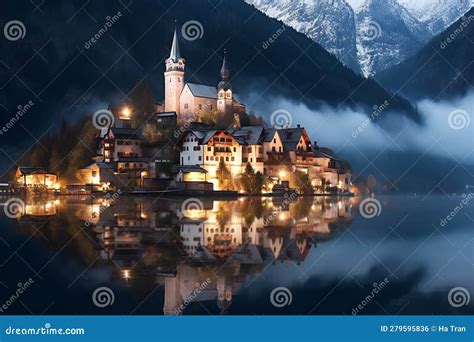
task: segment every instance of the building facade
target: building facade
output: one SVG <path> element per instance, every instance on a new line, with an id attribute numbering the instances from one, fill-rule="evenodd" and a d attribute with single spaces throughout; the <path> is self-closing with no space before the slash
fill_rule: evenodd
<path id="1" fill-rule="evenodd" d="M 245 106 L 235 99 L 230 80 L 230 73 L 227 62 L 225 52 L 220 72 L 221 76 L 221 80 L 217 86 L 212 86 L 185 82 L 185 59 L 181 56 L 179 46 L 177 31 L 175 28 L 170 54 L 165 63 L 164 82 L 165 96 L 164 110 L 167 112 L 176 112 L 179 121 L 191 121 L 195 120 L 199 114 L 209 111 L 217 111 L 220 115 L 228 114 L 228 115 L 245 113 Z"/>

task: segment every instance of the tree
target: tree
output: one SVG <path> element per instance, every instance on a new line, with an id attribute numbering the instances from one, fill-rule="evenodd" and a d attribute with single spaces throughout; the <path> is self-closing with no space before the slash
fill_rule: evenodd
<path id="1" fill-rule="evenodd" d="M 256 172 L 253 168 L 250 163 L 247 163 L 245 170 L 241 178 L 241 185 L 244 191 L 248 193 L 261 193 L 263 187 L 265 182 L 263 176 L 260 172 Z"/>
<path id="2" fill-rule="evenodd" d="M 231 176 L 231 172 L 230 171 L 226 165 L 223 159 L 222 158 L 219 162 L 218 169 L 217 167 L 216 173 L 220 188 L 224 188 L 229 185 Z"/>
<path id="3" fill-rule="evenodd" d="M 148 83 L 144 81 L 140 81 L 134 88 L 131 93 L 130 98 L 134 113 L 133 117 L 134 123 L 134 127 L 139 127 L 146 118 L 152 114 L 155 110 L 155 103 L 156 101 L 151 87 Z"/>
<path id="4" fill-rule="evenodd" d="M 310 178 L 309 178 L 308 174 L 305 173 L 300 171 L 296 171 L 294 175 L 297 188 L 303 193 L 309 194 L 314 192 L 313 189 Z"/>

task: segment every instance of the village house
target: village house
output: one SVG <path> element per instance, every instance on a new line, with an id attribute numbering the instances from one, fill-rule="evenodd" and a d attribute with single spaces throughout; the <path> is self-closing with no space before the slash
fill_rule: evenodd
<path id="1" fill-rule="evenodd" d="M 115 117 L 115 123 L 113 127 L 101 130 L 99 149 L 95 162 L 104 163 L 118 175 L 122 176 L 128 186 L 147 188 L 161 188 L 165 183 L 157 181 L 173 178 L 176 186 L 190 190 L 236 190 L 234 182 L 242 176 L 248 164 L 263 176 L 269 186 L 278 184 L 295 188 L 299 186 L 297 175 L 304 174 L 308 176 L 315 191 L 326 192 L 327 188 L 339 192 L 347 192 L 351 183 L 350 170 L 346 170 L 340 161 L 325 150 L 312 143 L 307 131 L 302 126 L 281 128 L 265 128 L 261 126 L 241 126 L 241 118 L 247 115 L 245 106 L 236 99 L 230 80 L 230 73 L 225 52 L 220 71 L 221 81 L 215 86 L 185 82 L 185 60 L 180 53 L 177 33 L 175 29 L 169 57 L 165 61 L 164 83 L 165 95 L 164 103 L 157 103 L 154 108 L 157 112 L 147 116 L 146 123 L 158 130 L 168 130 L 181 123 L 185 128 L 173 137 L 178 139 L 175 144 L 179 151 L 179 161 L 172 171 L 164 172 L 163 168 L 172 163 L 162 145 L 145 141 L 143 128 L 134 128 L 133 112 L 126 106 L 109 107 Z M 231 128 L 219 129 L 198 123 L 200 114 L 213 110 L 217 115 L 235 119 Z M 230 181 L 223 181 L 222 177 L 227 177 Z M 112 183 L 107 180 L 102 186 Z"/>
<path id="2" fill-rule="evenodd" d="M 46 170 L 40 167 L 31 167 L 19 166 L 16 171 L 15 176 L 15 183 L 17 186 L 24 187 L 28 189 L 41 189 L 52 190 L 59 189 L 58 179 L 57 175 Z"/>
<path id="3" fill-rule="evenodd" d="M 237 179 L 243 174 L 248 163 L 257 172 L 276 183 L 288 182 L 289 186 L 296 187 L 295 172 L 300 172 L 308 175 L 314 186 L 331 186 L 336 187 L 341 191 L 347 191 L 350 184 L 350 171 L 342 170 L 337 159 L 322 152 L 319 147 L 313 148 L 306 130 L 301 127 L 281 129 L 265 129 L 259 126 L 247 126 L 242 128 L 221 131 L 209 129 L 197 129 L 186 132 L 178 142 L 180 149 L 180 166 L 195 166 L 207 171 L 207 182 L 214 183 L 214 189 L 219 189 L 220 185 L 217 173 L 220 163 L 223 162 L 229 171 L 231 179 Z M 197 179 L 187 178 L 187 182 L 202 181 L 202 177 Z"/>

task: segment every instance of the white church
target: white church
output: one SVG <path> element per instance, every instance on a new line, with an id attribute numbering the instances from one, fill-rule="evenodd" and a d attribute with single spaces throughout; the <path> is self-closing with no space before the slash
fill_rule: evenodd
<path id="1" fill-rule="evenodd" d="M 176 112 L 179 121 L 183 121 L 189 118 L 193 118 L 197 114 L 209 111 L 217 110 L 218 114 L 241 114 L 245 113 L 245 106 L 236 100 L 236 96 L 232 90 L 232 86 L 229 79 L 230 74 L 228 68 L 225 54 L 220 72 L 221 76 L 221 80 L 217 87 L 193 83 L 185 83 L 185 59 L 181 56 L 179 46 L 177 32 L 175 28 L 170 55 L 165 61 L 166 67 L 164 75 L 165 89 L 165 99 L 164 108 L 165 112 Z"/>

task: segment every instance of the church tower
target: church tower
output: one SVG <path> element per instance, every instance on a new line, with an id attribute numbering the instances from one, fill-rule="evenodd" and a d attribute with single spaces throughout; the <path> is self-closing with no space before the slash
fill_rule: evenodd
<path id="1" fill-rule="evenodd" d="M 224 49 L 224 54 L 223 63 L 220 71 L 221 79 L 218 85 L 218 94 L 217 109 L 219 114 L 227 114 L 232 115 L 233 109 L 233 98 L 232 87 L 229 80 L 229 71 L 226 60 L 226 52 Z"/>
<path id="2" fill-rule="evenodd" d="M 177 32 L 175 27 L 171 50 L 169 58 L 165 60 L 166 70 L 164 74 L 165 87 L 165 111 L 174 111 L 179 118 L 180 104 L 180 96 L 184 86 L 184 76 L 185 60 L 180 55 Z"/>

